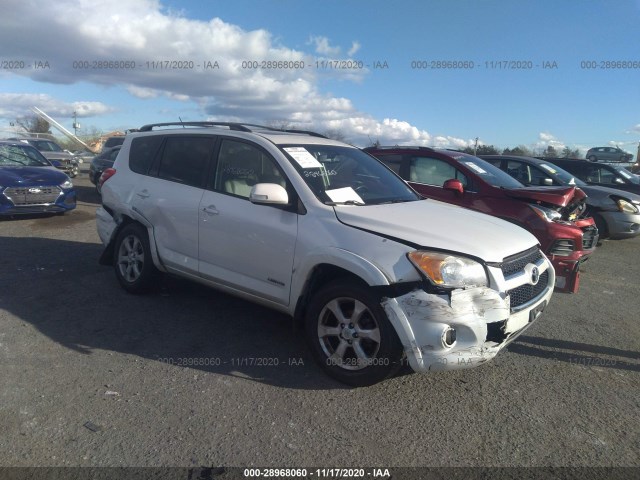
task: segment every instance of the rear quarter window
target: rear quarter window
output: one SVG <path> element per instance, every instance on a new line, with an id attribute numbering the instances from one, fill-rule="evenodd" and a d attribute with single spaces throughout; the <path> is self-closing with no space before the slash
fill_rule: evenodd
<path id="1" fill-rule="evenodd" d="M 162 141 L 163 137 L 159 135 L 153 136 L 146 136 L 133 139 L 131 145 L 129 155 L 129 167 L 133 172 L 145 175 L 147 175 L 150 167 Z"/>

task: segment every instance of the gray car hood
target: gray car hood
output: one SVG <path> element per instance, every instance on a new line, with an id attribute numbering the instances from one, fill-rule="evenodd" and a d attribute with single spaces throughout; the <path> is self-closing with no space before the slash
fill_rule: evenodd
<path id="1" fill-rule="evenodd" d="M 587 205 L 602 208 L 608 208 L 615 207 L 615 202 L 609 197 L 612 196 L 625 199 L 636 204 L 640 204 L 640 195 L 625 191 L 608 187 L 588 185 L 581 186 L 578 187 L 583 190 L 587 195 L 586 201 Z"/>
<path id="2" fill-rule="evenodd" d="M 337 218 L 344 224 L 374 232 L 422 247 L 440 249 L 477 257 L 487 262 L 501 262 L 504 258 L 528 249 L 538 244 L 537 239 L 529 232 L 515 225 L 494 217 L 450 204 L 429 199 L 415 202 L 364 206 L 338 206 L 334 207 Z"/>

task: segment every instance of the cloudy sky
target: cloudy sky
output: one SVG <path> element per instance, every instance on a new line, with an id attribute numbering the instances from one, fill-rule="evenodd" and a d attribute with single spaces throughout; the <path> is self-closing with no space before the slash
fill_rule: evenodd
<path id="1" fill-rule="evenodd" d="M 634 152 L 640 138 L 640 0 L 579 2 L 575 0 L 517 2 L 490 0 L 397 0 L 223 0 L 57 0 L 53 2 L 30 0 L 4 0 L 0 28 L 0 137 L 11 131 L 10 123 L 39 107 L 71 130 L 75 111 L 83 130 L 93 126 L 105 131 L 135 127 L 146 123 L 179 120 L 229 120 L 268 124 L 288 123 L 300 128 L 340 132 L 348 141 L 364 147 L 377 139 L 384 144 L 411 144 L 464 147 L 479 137 L 481 143 L 506 147 L 520 144 L 541 148 L 550 145 L 584 149 L 614 143 Z"/>

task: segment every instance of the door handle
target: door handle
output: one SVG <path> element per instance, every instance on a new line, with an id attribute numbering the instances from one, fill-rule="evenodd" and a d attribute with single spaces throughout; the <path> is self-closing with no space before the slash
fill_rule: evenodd
<path id="1" fill-rule="evenodd" d="M 210 215 L 219 215 L 220 212 L 216 209 L 215 205 L 210 205 L 202 209 L 203 211 L 204 212 Z"/>
<path id="2" fill-rule="evenodd" d="M 136 195 L 142 198 L 147 198 L 151 195 L 149 193 L 146 189 L 136 193 Z"/>

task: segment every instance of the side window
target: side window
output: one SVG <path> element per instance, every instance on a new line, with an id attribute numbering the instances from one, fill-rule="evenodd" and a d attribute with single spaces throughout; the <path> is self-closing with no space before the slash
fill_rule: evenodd
<path id="1" fill-rule="evenodd" d="M 402 155 L 392 154 L 388 155 L 381 155 L 377 157 L 380 160 L 387 166 L 397 174 L 400 175 L 400 171 L 402 160 Z"/>
<path id="2" fill-rule="evenodd" d="M 615 184 L 616 182 L 617 175 L 616 173 L 604 168 L 600 168 L 598 169 L 599 177 L 601 179 L 597 180 L 601 183 L 610 184 Z"/>
<path id="3" fill-rule="evenodd" d="M 460 180 L 463 186 L 467 187 L 467 178 L 453 166 L 442 160 L 426 157 L 412 157 L 410 164 L 409 176 L 411 181 L 422 183 L 430 185 L 442 186 L 446 180 L 452 179 L 456 179 Z"/>
<path id="4" fill-rule="evenodd" d="M 115 162 L 115 159 L 117 156 L 120 150 L 121 149 L 119 149 L 112 151 L 109 155 L 109 160 L 114 160 Z"/>
<path id="5" fill-rule="evenodd" d="M 218 191 L 235 195 L 245 198 L 249 197 L 252 187 L 258 183 L 273 183 L 278 184 L 286 188 L 286 181 L 272 157 L 256 146 L 246 143 L 228 139 L 224 139 L 221 144 L 217 164 L 214 189 Z"/>
<path id="6" fill-rule="evenodd" d="M 145 136 L 133 139 L 130 147 L 129 156 L 129 167 L 133 172 L 145 175 L 147 175 L 150 167 L 164 137 L 157 135 L 153 136 Z"/>
<path id="7" fill-rule="evenodd" d="M 546 179 L 551 178 L 546 172 L 539 168 L 533 166 L 529 166 L 530 180 L 530 185 L 538 185 L 543 186 L 548 185 L 543 181 Z"/>
<path id="8" fill-rule="evenodd" d="M 215 139 L 211 137 L 189 136 L 168 136 L 165 145 L 158 169 L 158 177 L 164 179 L 193 186 L 201 187 L 205 171 L 214 146 Z"/>
<path id="9" fill-rule="evenodd" d="M 512 160 L 507 160 L 507 173 L 514 178 L 524 184 L 527 185 L 531 183 L 531 177 L 529 171 L 528 165 L 521 162 Z"/>

